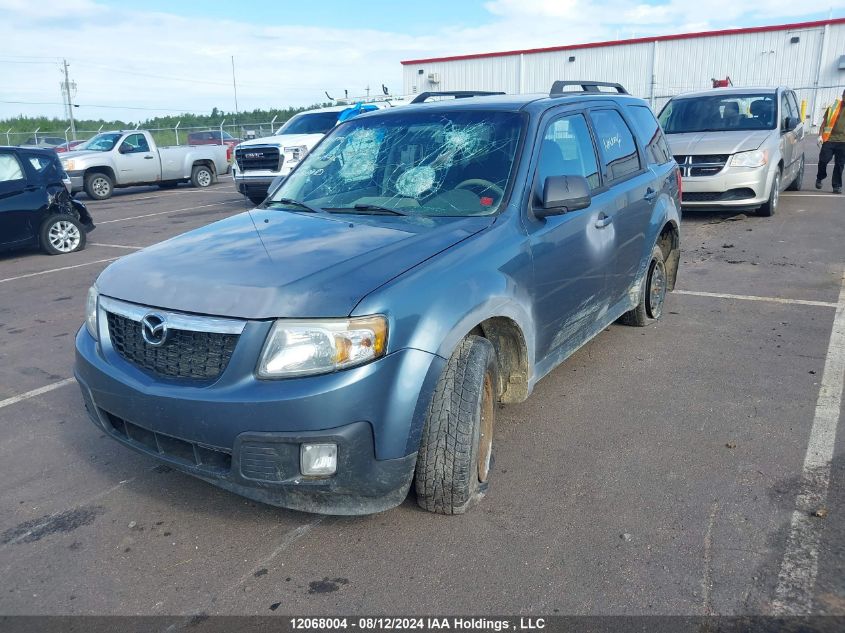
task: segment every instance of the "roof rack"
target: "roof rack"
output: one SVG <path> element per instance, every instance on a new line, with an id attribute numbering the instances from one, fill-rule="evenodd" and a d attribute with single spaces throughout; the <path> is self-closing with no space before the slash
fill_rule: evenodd
<path id="1" fill-rule="evenodd" d="M 413 104 L 422 103 L 433 97 L 441 97 L 450 96 L 456 99 L 480 96 L 502 95 L 506 93 L 502 91 L 447 91 L 423 92 L 416 96 L 411 102 Z"/>
<path id="2" fill-rule="evenodd" d="M 593 94 L 603 92 L 599 88 L 612 88 L 619 94 L 629 94 L 625 88 L 619 83 L 580 80 L 559 80 L 554 82 L 549 94 L 552 97 L 571 93 L 576 94 L 580 92 Z M 582 89 L 578 91 L 573 90 L 569 91 L 563 90 L 568 86 L 578 86 Z"/>

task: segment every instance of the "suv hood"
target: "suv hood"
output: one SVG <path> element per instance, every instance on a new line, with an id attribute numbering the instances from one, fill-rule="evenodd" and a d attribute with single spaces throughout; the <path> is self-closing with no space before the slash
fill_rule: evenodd
<path id="1" fill-rule="evenodd" d="M 238 147 L 261 145 L 268 145 L 281 147 L 306 145 L 311 148 L 325 136 L 322 134 L 285 134 L 283 135 L 275 135 L 267 137 L 245 141 L 238 144 Z"/>
<path id="2" fill-rule="evenodd" d="M 754 150 L 760 147 L 773 130 L 744 130 L 740 131 L 697 132 L 678 134 L 666 134 L 673 155 L 732 154 L 739 152 Z"/>
<path id="3" fill-rule="evenodd" d="M 491 225 L 494 217 L 442 218 L 419 218 L 351 215 L 318 215 L 277 210 L 255 209 L 176 237 L 113 262 L 98 278 L 97 285 L 102 295 L 163 309 L 247 319 L 294 317 L 339 317 L 348 315 L 365 295 L 412 267 Z"/>

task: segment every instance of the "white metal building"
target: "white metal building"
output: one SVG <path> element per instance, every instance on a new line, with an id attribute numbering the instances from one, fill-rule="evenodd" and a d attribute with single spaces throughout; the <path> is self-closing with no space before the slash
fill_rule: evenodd
<path id="1" fill-rule="evenodd" d="M 511 93 L 547 93 L 555 79 L 588 79 L 619 82 L 632 94 L 648 99 L 657 112 L 669 97 L 683 92 L 711 87 L 711 80 L 730 77 L 734 86 L 786 85 L 796 90 L 800 100 L 807 100 L 807 116 L 817 125 L 825 107 L 841 94 L 845 84 L 845 18 L 821 21 L 643 38 L 576 45 L 403 61 L 404 94 L 443 90 L 496 90 Z"/>

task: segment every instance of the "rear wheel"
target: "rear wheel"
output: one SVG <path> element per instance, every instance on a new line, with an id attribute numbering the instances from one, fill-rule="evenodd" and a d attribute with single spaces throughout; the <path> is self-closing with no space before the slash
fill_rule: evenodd
<path id="1" fill-rule="evenodd" d="M 212 171 L 208 166 L 202 165 L 198 165 L 193 168 L 191 178 L 191 182 L 194 187 L 203 188 L 210 186 L 213 181 L 213 175 Z"/>
<path id="2" fill-rule="evenodd" d="M 84 249 L 86 242 L 86 234 L 84 228 L 76 218 L 65 215 L 54 215 L 47 218 L 42 224 L 39 235 L 41 248 L 47 255 L 55 255 L 71 253 Z"/>
<path id="3" fill-rule="evenodd" d="M 788 191 L 800 191 L 802 187 L 804 177 L 805 165 L 805 158 L 802 154 L 801 158 L 798 171 L 794 180 L 787 188 Z"/>
<path id="4" fill-rule="evenodd" d="M 97 200 L 105 200 L 112 196 L 114 185 L 112 178 L 107 174 L 100 172 L 95 172 L 86 175 L 84 181 L 84 188 L 87 195 L 91 198 Z"/>
<path id="5" fill-rule="evenodd" d="M 489 340 L 476 336 L 468 336 L 459 345 L 449 360 L 436 387 L 423 432 L 416 465 L 415 484 L 418 504 L 426 510 L 441 514 L 462 514 L 476 503 L 486 491 L 492 460 L 492 447 L 498 379 L 495 350 Z"/>
<path id="6" fill-rule="evenodd" d="M 668 280 L 663 253 L 659 246 L 654 246 L 650 261 L 640 294 L 638 305 L 632 310 L 624 314 L 620 320 L 624 324 L 641 327 L 648 325 L 661 317 L 668 286 Z"/>
<path id="7" fill-rule="evenodd" d="M 782 175 L 779 169 L 774 178 L 768 201 L 757 210 L 757 215 L 764 217 L 770 217 L 775 214 L 779 202 L 781 179 Z"/>

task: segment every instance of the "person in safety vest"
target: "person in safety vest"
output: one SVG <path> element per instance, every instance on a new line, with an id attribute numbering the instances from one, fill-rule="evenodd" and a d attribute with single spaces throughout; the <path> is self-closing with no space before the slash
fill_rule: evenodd
<path id="1" fill-rule="evenodd" d="M 818 171 L 815 185 L 816 189 L 821 189 L 823 181 L 827 178 L 827 167 L 832 158 L 835 162 L 832 172 L 832 183 L 833 193 L 842 194 L 842 178 L 845 167 L 845 115 L 843 103 L 845 99 L 845 91 L 843 91 L 842 98 L 835 101 L 833 105 L 829 107 L 825 113 L 820 132 L 821 149 L 818 164 Z"/>

